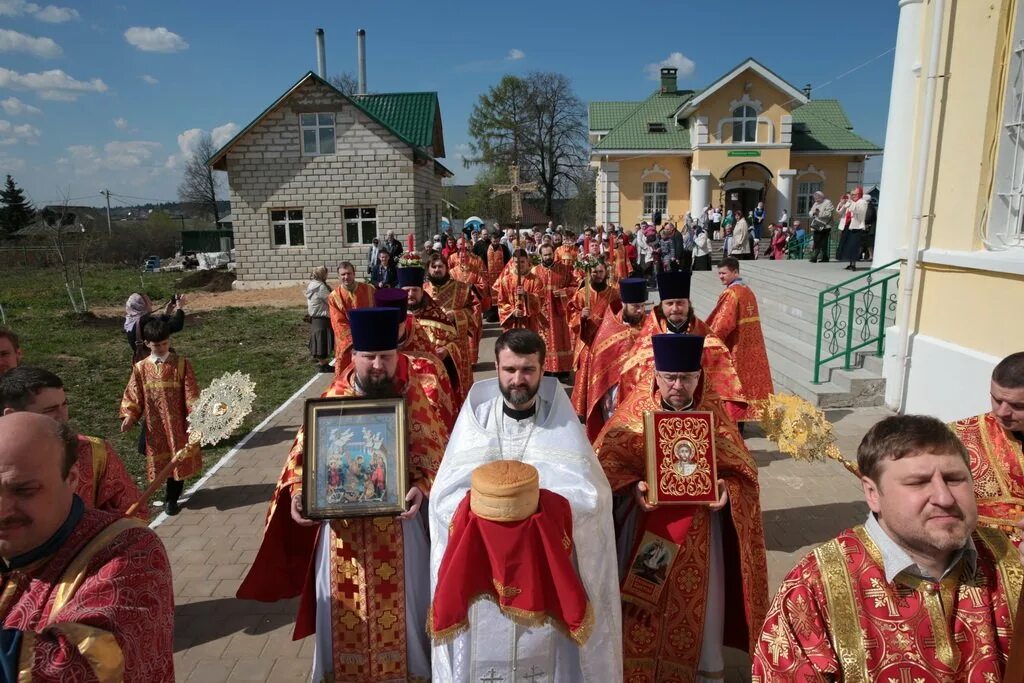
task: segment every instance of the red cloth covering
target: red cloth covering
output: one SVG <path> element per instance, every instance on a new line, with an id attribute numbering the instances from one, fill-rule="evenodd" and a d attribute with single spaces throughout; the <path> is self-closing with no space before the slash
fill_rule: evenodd
<path id="1" fill-rule="evenodd" d="M 450 540 L 439 570 L 437 585 L 428 621 L 428 630 L 435 641 L 447 642 L 469 627 L 468 612 L 472 603 L 482 598 L 494 601 L 505 616 L 520 625 L 531 626 L 549 623 L 580 645 L 584 644 L 591 633 L 594 619 L 586 593 L 573 564 L 572 512 L 568 500 L 555 493 L 541 488 L 537 513 L 519 522 L 492 522 L 479 517 L 470 509 L 470 492 L 461 502 L 453 519 Z"/>

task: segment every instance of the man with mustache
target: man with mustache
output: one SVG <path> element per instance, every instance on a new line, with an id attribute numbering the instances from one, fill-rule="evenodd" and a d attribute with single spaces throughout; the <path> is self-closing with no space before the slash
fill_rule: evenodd
<path id="1" fill-rule="evenodd" d="M 169 683 L 174 680 L 173 659 L 174 604 L 171 571 L 166 553 L 157 535 L 136 519 L 87 507 L 75 493 L 79 473 L 75 467 L 78 441 L 69 427 L 46 416 L 26 411 L 0 416 L 0 586 L 4 597 L 0 611 L 0 671 L 2 680 L 69 681 L 147 681 Z"/>
<path id="2" fill-rule="evenodd" d="M 335 339 L 335 373 L 339 374 L 346 370 L 351 360 L 351 334 L 348 322 L 348 311 L 357 308 L 373 306 L 374 287 L 367 283 L 357 281 L 354 264 L 346 261 L 339 264 L 337 271 L 340 285 L 328 296 L 328 311 Z"/>
<path id="3" fill-rule="evenodd" d="M 547 325 L 545 310 L 545 287 L 539 277 L 532 272 L 531 257 L 524 249 L 516 249 L 512 259 L 494 285 L 500 325 L 506 331 L 513 329 L 529 329 L 540 334 Z"/>
<path id="4" fill-rule="evenodd" d="M 461 405 L 461 401 L 472 382 L 472 362 L 469 357 L 470 352 L 468 335 L 460 337 L 456 325 L 442 308 L 423 289 L 426 273 L 423 267 L 416 266 L 398 268 L 398 286 L 406 293 L 408 314 L 412 317 L 428 338 L 434 353 L 448 369 L 456 400 L 456 406 Z"/>
<path id="5" fill-rule="evenodd" d="M 533 268 L 532 272 L 540 281 L 543 287 L 542 306 L 546 323 L 540 331 L 545 341 L 546 349 L 545 372 L 567 381 L 573 364 L 573 339 L 570 334 L 570 300 L 576 287 L 572 268 L 555 260 L 554 247 L 549 243 L 545 243 L 538 250 L 542 262 Z"/>
<path id="6" fill-rule="evenodd" d="M 422 288 L 444 311 L 452 323 L 456 326 L 459 338 L 467 342 L 468 358 L 471 364 L 475 363 L 478 357 L 484 307 L 477 287 L 455 278 L 451 275 L 447 262 L 439 255 L 433 255 L 429 261 L 427 269 L 427 279 Z"/>
<path id="7" fill-rule="evenodd" d="M 978 517 L 968 451 L 947 426 L 933 417 L 910 415 L 888 417 L 871 428 L 860 443 L 856 460 L 870 513 L 864 524 L 848 530 L 808 554 L 783 580 L 756 642 L 752 675 L 761 681 L 830 680 L 886 681 L 891 680 L 1001 681 L 1013 638 L 1014 614 L 1020 593 L 1021 561 L 1006 536 L 998 530 L 977 527 Z"/>
<path id="8" fill-rule="evenodd" d="M 524 627 L 522 618 L 511 617 L 494 603 L 483 599 L 471 605 L 468 628 L 449 640 L 438 638 L 433 647 L 433 680 L 466 683 L 487 678 L 510 681 L 542 676 L 544 681 L 604 683 L 621 679 L 621 628 L 611 508 L 611 493 L 599 464 L 562 387 L 555 378 L 542 376 L 546 351 L 542 336 L 529 329 L 513 329 L 502 334 L 495 342 L 497 378 L 475 382 L 460 413 L 432 489 L 430 516 L 432 588 L 436 588 L 441 561 L 450 544 L 461 544 L 465 538 L 450 537 L 455 511 L 468 493 L 476 467 L 497 460 L 519 461 L 536 467 L 542 487 L 566 499 L 571 509 L 572 540 L 565 536 L 555 540 L 559 551 L 571 553 L 594 618 L 582 643 L 563 634 L 543 618 Z M 503 559 L 522 563 L 526 561 L 514 545 Z M 498 586 L 497 590 L 531 591 L 531 586 Z M 548 571 L 546 565 L 537 565 L 535 571 Z"/>

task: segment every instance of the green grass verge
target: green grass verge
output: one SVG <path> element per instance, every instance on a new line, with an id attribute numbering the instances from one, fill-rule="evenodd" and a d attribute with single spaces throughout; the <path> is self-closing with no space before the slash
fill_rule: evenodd
<path id="1" fill-rule="evenodd" d="M 20 336 L 24 364 L 46 368 L 60 375 L 68 393 L 72 424 L 83 433 L 110 439 L 141 488 L 145 483 L 145 459 L 137 453 L 138 426 L 126 434 L 119 434 L 118 410 L 124 387 L 130 373 L 130 353 L 122 330 L 123 316 L 101 317 L 73 312 L 59 272 L 53 269 L 8 268 L 0 270 L 0 303 L 5 309 L 8 326 Z M 302 321 L 303 308 L 229 308 L 187 315 L 185 328 L 173 337 L 173 347 L 192 361 L 201 388 L 225 372 L 236 370 L 249 374 L 257 385 L 254 410 L 233 438 L 204 450 L 204 469 L 212 465 L 233 445 L 309 379 L 313 368 L 307 352 L 308 325 Z M 122 306 L 130 293 L 141 289 L 138 270 L 99 266 L 90 268 L 85 275 L 85 297 L 91 307 Z M 145 290 L 157 302 L 168 300 L 182 274 L 163 273 L 144 275 Z"/>

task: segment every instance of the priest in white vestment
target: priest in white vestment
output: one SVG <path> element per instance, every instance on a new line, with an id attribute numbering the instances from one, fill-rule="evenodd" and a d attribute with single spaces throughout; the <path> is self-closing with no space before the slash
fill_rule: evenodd
<path id="1" fill-rule="evenodd" d="M 544 346 L 541 337 L 528 329 L 506 331 L 496 342 L 498 378 L 474 384 L 461 410 L 432 489 L 429 513 L 431 541 L 431 591 L 436 591 L 438 572 L 448 544 L 449 524 L 471 485 L 471 473 L 480 465 L 500 459 L 515 460 L 533 465 L 539 473 L 540 487 L 564 496 L 571 505 L 576 568 L 596 618 L 590 636 L 581 647 L 552 625 L 526 626 L 514 623 L 491 600 L 478 600 L 469 608 L 469 628 L 449 642 L 434 643 L 432 654 L 433 680 L 456 683 L 567 683 L 581 681 L 608 682 L 622 679 L 621 613 L 610 486 L 564 390 L 555 378 L 543 378 Z"/>

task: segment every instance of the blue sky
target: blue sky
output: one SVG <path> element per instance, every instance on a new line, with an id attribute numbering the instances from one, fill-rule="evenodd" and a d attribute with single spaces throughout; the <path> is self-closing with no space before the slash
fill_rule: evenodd
<path id="1" fill-rule="evenodd" d="M 448 165 L 462 182 L 471 182 L 476 171 L 463 168 L 467 120 L 476 98 L 505 73 L 524 74 L 535 69 L 567 74 L 582 101 L 645 98 L 656 86 L 647 69 L 680 52 L 690 73 L 679 80 L 681 87 L 703 87 L 750 55 L 798 87 L 813 83 L 816 97 L 841 99 L 858 132 L 881 145 L 884 141 L 897 14 L 896 0 L 867 0 L 856 5 L 857 19 L 851 19 L 850 5 L 812 0 L 734 0 L 729 4 L 683 1 L 640 3 L 520 0 L 517 4 L 466 1 L 414 2 L 403 0 L 327 3 L 125 0 L 108 2 L 0 0 L 0 174 L 11 173 L 39 205 L 66 193 L 80 204 L 100 204 L 103 187 L 123 196 L 174 201 L 183 159 L 199 131 L 211 131 L 218 142 L 227 140 L 315 65 L 314 28 L 326 29 L 328 74 L 355 70 L 355 29 L 367 29 L 368 88 L 375 92 L 436 90 L 441 102 Z M 868 163 L 867 182 L 879 179 L 880 162 Z M 847 76 L 835 78 L 873 59 Z"/>

